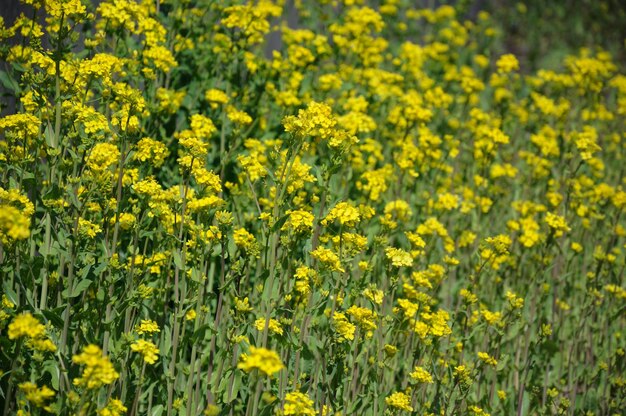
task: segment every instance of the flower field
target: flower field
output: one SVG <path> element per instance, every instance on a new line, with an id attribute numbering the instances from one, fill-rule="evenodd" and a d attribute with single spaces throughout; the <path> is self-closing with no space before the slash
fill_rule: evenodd
<path id="1" fill-rule="evenodd" d="M 22 0 L 29 11 L 10 24 L 0 19 L 1 82 L 4 94 L 0 109 L 0 401 L 2 415 L 212 415 L 442 415 L 622 415 L 626 406 L 626 221 L 626 65 L 606 49 L 583 44 L 550 67 L 536 67 L 502 46 L 499 21 L 486 11 L 471 12 L 470 1 L 422 9 L 405 0 L 288 1 L 138 0 Z M 521 2 L 510 13 L 528 12 Z"/>

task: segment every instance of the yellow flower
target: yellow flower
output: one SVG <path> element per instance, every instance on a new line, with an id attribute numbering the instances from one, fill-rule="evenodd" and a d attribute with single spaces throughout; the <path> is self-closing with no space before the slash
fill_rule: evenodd
<path id="1" fill-rule="evenodd" d="M 369 195 L 370 200 L 374 201 L 378 201 L 383 193 L 388 189 L 389 182 L 394 178 L 393 173 L 393 167 L 389 164 L 387 164 L 379 169 L 364 172 L 361 176 L 361 180 L 356 183 L 357 189 L 362 190 Z"/>
<path id="2" fill-rule="evenodd" d="M 210 196 L 198 199 L 191 199 L 188 203 L 188 208 L 190 212 L 205 212 L 210 209 L 218 207 L 224 204 L 225 202 L 223 199 L 215 195 L 210 195 Z"/>
<path id="3" fill-rule="evenodd" d="M 385 403 L 390 407 L 401 410 L 411 412 L 414 410 L 411 406 L 411 400 L 410 396 L 402 392 L 396 392 L 391 395 L 385 399 Z"/>
<path id="4" fill-rule="evenodd" d="M 289 392 L 285 397 L 285 402 L 283 415 L 288 416 L 313 416 L 318 415 L 313 406 L 314 402 L 311 400 L 307 394 L 299 392 Z"/>
<path id="5" fill-rule="evenodd" d="M 310 233 L 313 225 L 314 217 L 310 212 L 303 210 L 291 210 L 286 213 L 289 215 L 288 219 L 282 227 L 281 230 L 285 230 L 290 229 L 297 233 Z"/>
<path id="6" fill-rule="evenodd" d="M 55 392 L 46 386 L 39 388 L 35 383 L 29 382 L 25 382 L 18 385 L 19 389 L 26 395 L 26 399 L 33 405 L 37 407 L 46 407 L 45 402 L 55 396 Z"/>
<path id="7" fill-rule="evenodd" d="M 83 218 L 79 218 L 78 225 L 78 232 L 80 236 L 91 239 L 95 238 L 97 234 L 101 232 L 102 228 L 97 224 Z"/>
<path id="8" fill-rule="evenodd" d="M 580 153 L 582 160 L 589 161 L 593 156 L 593 154 L 603 149 L 597 144 L 598 134 L 595 128 L 590 126 L 584 126 L 582 132 L 576 133 L 574 134 L 575 140 L 575 144 Z"/>
<path id="9" fill-rule="evenodd" d="M 483 317 L 488 324 L 493 326 L 497 325 L 499 326 L 503 326 L 502 317 L 502 313 L 500 312 L 492 312 L 486 309 L 481 311 L 481 313 Z"/>
<path id="10" fill-rule="evenodd" d="M 249 232 L 244 228 L 239 228 L 233 232 L 233 239 L 237 247 L 249 254 L 255 256 L 259 254 L 259 248 L 258 243 L 255 237 Z"/>
<path id="11" fill-rule="evenodd" d="M 565 232 L 569 232 L 571 230 L 566 221 L 564 217 L 548 212 L 544 220 L 549 226 L 552 230 L 555 237 L 561 237 Z"/>
<path id="12" fill-rule="evenodd" d="M 469 406 L 468 409 L 470 411 L 476 416 L 490 416 L 490 414 L 484 411 L 484 410 L 477 406 Z"/>
<path id="13" fill-rule="evenodd" d="M 433 379 L 431 374 L 426 370 L 422 367 L 416 366 L 413 372 L 409 375 L 412 380 L 416 382 L 423 383 L 433 383 Z"/>
<path id="14" fill-rule="evenodd" d="M 12 189 L 6 190 L 0 187 L 0 243 L 8 245 L 14 241 L 27 239 L 30 235 L 30 227 L 31 217 L 34 212 L 34 206 L 26 196 L 21 194 L 18 190 Z"/>
<path id="15" fill-rule="evenodd" d="M 401 312 L 405 319 L 414 319 L 417 315 L 419 309 L 419 305 L 407 299 L 401 298 L 397 300 L 399 307 L 394 309 L 395 314 Z"/>
<path id="16" fill-rule="evenodd" d="M 412 216 L 412 212 L 409 205 L 406 201 L 402 200 L 396 200 L 390 202 L 386 204 L 384 209 L 384 213 L 392 215 L 399 221 L 406 221 Z"/>
<path id="17" fill-rule="evenodd" d="M 453 373 L 456 380 L 465 385 L 468 386 L 472 384 L 471 373 L 471 369 L 464 365 L 459 365 L 455 367 L 454 366 L 454 371 Z"/>
<path id="18" fill-rule="evenodd" d="M 39 132 L 41 124 L 41 120 L 34 115 L 28 114 L 12 114 L 0 119 L 0 130 L 4 130 L 7 139 L 19 139 L 23 140 L 36 137 Z"/>
<path id="19" fill-rule="evenodd" d="M 355 227 L 360 220 L 360 213 L 358 209 L 348 202 L 340 202 L 331 209 L 328 214 L 321 222 L 322 225 L 326 226 L 330 223 L 337 219 L 341 225 L 350 228 Z"/>
<path id="20" fill-rule="evenodd" d="M 550 324 L 542 324 L 540 331 L 540 335 L 546 337 L 548 337 L 552 335 L 552 329 Z"/>
<path id="21" fill-rule="evenodd" d="M 311 252 L 311 256 L 319 261 L 326 267 L 330 270 L 343 273 L 345 270 L 341 266 L 340 260 L 337 254 L 335 254 L 332 250 L 322 247 L 318 247 L 317 249 Z"/>
<path id="22" fill-rule="evenodd" d="M 44 334 L 45 330 L 45 326 L 38 321 L 30 312 L 25 312 L 15 317 L 8 327 L 8 333 L 9 339 L 13 340 L 25 336 L 32 339 L 41 338 Z"/>
<path id="23" fill-rule="evenodd" d="M 245 111 L 238 110 L 232 106 L 228 106 L 226 110 L 228 119 L 235 124 L 246 125 L 251 124 L 253 120 Z"/>
<path id="24" fill-rule="evenodd" d="M 164 143 L 158 141 L 145 136 L 137 143 L 136 151 L 134 155 L 134 159 L 143 162 L 149 161 L 152 166 L 157 167 L 161 166 L 169 155 L 169 151 Z"/>
<path id="25" fill-rule="evenodd" d="M 506 235 L 502 234 L 494 237 L 485 238 L 485 242 L 499 255 L 508 254 L 510 245 L 511 246 L 512 242 L 511 238 Z"/>
<path id="26" fill-rule="evenodd" d="M 176 136 L 178 139 L 180 145 L 191 155 L 196 159 L 204 159 L 208 152 L 209 143 L 204 141 L 190 130 L 186 130 L 177 134 Z M 193 171 L 193 165 L 192 168 Z"/>
<path id="27" fill-rule="evenodd" d="M 216 89 L 210 89 L 205 92 L 205 98 L 210 104 L 211 108 L 216 109 L 219 104 L 224 104 L 228 103 L 229 99 L 226 93 L 220 90 Z"/>
<path id="28" fill-rule="evenodd" d="M 495 367 L 498 363 L 496 359 L 488 354 L 489 353 L 482 352 L 478 352 L 477 355 L 480 360 L 489 365 Z"/>
<path id="29" fill-rule="evenodd" d="M 434 209 L 448 211 L 455 209 L 459 206 L 459 197 L 451 193 L 445 192 L 437 195 L 437 200 L 434 205 Z"/>
<path id="30" fill-rule="evenodd" d="M 242 299 L 240 298 L 235 298 L 235 308 L 238 313 L 247 313 L 252 311 L 254 309 L 250 306 L 249 301 L 249 299 L 250 298 L 246 297 Z"/>
<path id="31" fill-rule="evenodd" d="M 413 262 L 413 257 L 412 259 L 411 254 L 401 249 L 389 247 L 385 249 L 386 256 L 393 266 L 398 267 L 408 267 L 412 266 Z"/>
<path id="32" fill-rule="evenodd" d="M 217 405 L 211 404 L 207 406 L 203 413 L 204 416 L 218 416 L 220 411 L 220 409 Z"/>
<path id="33" fill-rule="evenodd" d="M 189 121 L 192 133 L 197 137 L 201 139 L 207 139 L 211 137 L 213 133 L 217 131 L 217 130 L 212 120 L 205 116 L 200 114 L 195 114 L 191 116 Z"/>
<path id="34" fill-rule="evenodd" d="M 264 348 L 258 348 L 250 345 L 250 354 L 241 354 L 237 367 L 248 373 L 254 370 L 258 370 L 266 375 L 271 377 L 275 373 L 279 372 L 284 366 L 280 359 L 279 355 L 274 351 Z"/>
<path id="35" fill-rule="evenodd" d="M 475 303 L 478 301 L 478 297 L 470 291 L 466 289 L 461 289 L 459 293 L 459 295 L 465 299 L 463 300 L 469 304 Z"/>
<path id="36" fill-rule="evenodd" d="M 169 72 L 173 68 L 177 67 L 178 65 L 173 55 L 167 47 L 160 45 L 150 46 L 143 50 L 143 61 L 144 65 L 148 65 L 151 63 L 159 70 L 165 72 Z"/>
<path id="37" fill-rule="evenodd" d="M 283 329 L 278 321 L 274 319 L 270 318 L 267 324 L 269 331 L 279 335 L 283 335 Z M 267 322 L 265 318 L 258 318 L 254 324 L 255 328 L 259 331 L 264 331 Z"/>
<path id="38" fill-rule="evenodd" d="M 306 109 L 300 109 L 297 116 L 288 116 L 283 119 L 283 124 L 286 131 L 303 140 L 306 136 L 316 136 L 322 139 L 326 139 L 330 138 L 334 131 L 335 126 L 337 122 L 332 113 L 331 107 L 326 104 L 312 101 Z"/>
<path id="39" fill-rule="evenodd" d="M 195 319 L 197 315 L 195 310 L 194 309 L 190 309 L 190 310 L 186 312 L 185 316 L 185 320 L 190 321 Z"/>
<path id="40" fill-rule="evenodd" d="M 507 73 L 519 70 L 519 62 L 516 57 L 512 54 L 506 54 L 501 56 L 496 63 L 497 68 L 499 73 Z"/>
<path id="41" fill-rule="evenodd" d="M 386 353 L 387 357 L 391 357 L 395 356 L 398 351 L 398 349 L 395 345 L 387 344 L 384 347 L 385 355 Z"/>
<path id="42" fill-rule="evenodd" d="M 117 163 L 120 156 L 120 152 L 116 145 L 111 143 L 97 143 L 93 148 L 87 157 L 86 160 L 87 167 L 93 171 L 102 171 L 107 169 Z"/>
<path id="43" fill-rule="evenodd" d="M 509 302 L 510 306 L 514 309 L 519 309 L 523 308 L 524 304 L 524 300 L 523 298 L 518 296 L 514 293 L 510 291 L 507 291 L 506 294 L 507 299 Z"/>
<path id="44" fill-rule="evenodd" d="M 367 298 L 373 302 L 378 305 L 381 305 L 383 301 L 384 295 L 383 291 L 379 290 L 374 287 L 369 287 L 371 288 L 367 288 L 363 291 L 363 295 Z"/>
<path id="45" fill-rule="evenodd" d="M 77 386 L 84 387 L 88 389 L 97 389 L 103 385 L 107 385 L 112 383 L 118 379 L 119 375 L 114 368 L 108 357 L 102 355 L 102 350 L 93 343 L 83 348 L 81 354 L 74 355 L 72 359 L 74 363 L 84 365 L 85 367 L 80 377 L 73 380 L 73 384 Z"/>
<path id="46" fill-rule="evenodd" d="M 42 352 L 55 352 L 57 349 L 56 345 L 48 338 L 32 338 L 26 341 L 26 345 L 30 348 L 37 351 Z"/>
<path id="47" fill-rule="evenodd" d="M 583 247 L 580 243 L 576 242 L 572 242 L 570 246 L 573 251 L 577 253 L 581 253 L 583 251 Z"/>
<path id="48" fill-rule="evenodd" d="M 377 313 L 366 308 L 355 306 L 353 305 L 345 312 L 349 315 L 356 320 L 359 325 L 363 327 L 364 330 L 369 331 L 375 330 L 377 327 L 375 320 L 377 317 Z"/>
<path id="49" fill-rule="evenodd" d="M 269 1 L 261 1 L 256 4 L 230 6 L 224 9 L 225 16 L 222 20 L 222 25 L 227 28 L 237 28 L 241 29 L 242 36 L 251 44 L 261 43 L 264 33 L 270 32 L 270 24 L 268 20 L 271 16 L 279 16 L 282 12 L 282 7 Z"/>
<path id="50" fill-rule="evenodd" d="M 159 110 L 165 112 L 169 114 L 175 114 L 179 110 L 186 95 L 185 91 L 179 91 L 171 90 L 164 88 L 158 88 L 156 92 L 156 99 L 158 100 Z M 185 41 L 183 40 L 181 43 Z"/>
<path id="51" fill-rule="evenodd" d="M 157 346 L 153 342 L 140 339 L 131 344 L 131 350 L 138 352 L 142 355 L 145 362 L 149 364 L 154 364 L 158 359 L 159 350 Z"/>
<path id="52" fill-rule="evenodd" d="M 107 404 L 104 408 L 98 410 L 98 416 L 120 416 L 126 413 L 127 409 L 123 404 L 121 400 L 111 398 Z"/>
<path id="53" fill-rule="evenodd" d="M 3 308 L 8 309 L 14 309 L 16 305 L 5 295 L 3 293 L 1 300 L 1 304 Z"/>
<path id="54" fill-rule="evenodd" d="M 335 312 L 332 318 L 332 323 L 335 330 L 338 334 L 339 342 L 342 342 L 346 340 L 350 341 L 354 340 L 354 335 L 356 330 L 356 326 L 348 321 L 344 313 L 339 312 Z"/>

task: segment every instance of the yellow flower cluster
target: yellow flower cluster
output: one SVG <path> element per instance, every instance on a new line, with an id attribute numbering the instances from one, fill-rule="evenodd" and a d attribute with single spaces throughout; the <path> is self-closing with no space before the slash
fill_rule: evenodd
<path id="1" fill-rule="evenodd" d="M 157 346 L 153 342 L 142 339 L 139 339 L 131 344 L 131 350 L 140 353 L 143 357 L 144 362 L 150 364 L 154 364 L 158 359 L 159 350 Z"/>
<path id="2" fill-rule="evenodd" d="M 27 312 L 15 317 L 8 327 L 8 337 L 12 340 L 24 337 L 34 339 L 41 338 L 45 332 L 45 326 L 29 313 Z"/>
<path id="3" fill-rule="evenodd" d="M 218 108 L 219 105 L 228 103 L 229 99 L 227 94 L 225 92 L 218 89 L 210 89 L 205 92 L 205 99 L 209 102 L 211 107 L 214 109 Z"/>
<path id="4" fill-rule="evenodd" d="M 366 308 L 353 305 L 345 312 L 350 316 L 366 331 L 374 331 L 377 327 L 376 322 L 377 316 L 375 312 L 371 310 Z"/>
<path id="5" fill-rule="evenodd" d="M 413 381 L 420 383 L 433 383 L 433 378 L 431 374 L 426 370 L 422 367 L 416 366 L 413 372 L 410 373 L 410 376 Z"/>
<path id="6" fill-rule="evenodd" d="M 313 406 L 313 402 L 307 394 L 299 392 L 289 392 L 285 397 L 285 403 L 283 413 L 286 416 L 290 415 L 295 416 L 314 416 L 318 414 L 315 410 Z"/>
<path id="7" fill-rule="evenodd" d="M 247 253 L 251 255 L 258 255 L 259 251 L 258 243 L 255 237 L 249 232 L 244 228 L 239 228 L 234 231 L 233 238 L 236 245 Z"/>
<path id="8" fill-rule="evenodd" d="M 93 148 L 87 159 L 87 167 L 96 172 L 105 170 L 117 163 L 120 155 L 120 151 L 116 145 L 112 143 L 98 143 Z"/>
<path id="9" fill-rule="evenodd" d="M 339 257 L 336 253 L 329 249 L 323 247 L 319 247 L 311 252 L 311 256 L 317 260 L 323 265 L 330 270 L 343 273 L 345 271 L 341 264 Z"/>
<path id="10" fill-rule="evenodd" d="M 90 390 L 97 389 L 104 385 L 109 385 L 119 378 L 119 374 L 114 368 L 108 357 L 104 356 L 102 350 L 94 344 L 90 344 L 83 348 L 81 353 L 73 356 L 72 360 L 75 364 L 84 365 L 84 367 L 80 377 L 74 379 L 73 384 Z"/>
<path id="11" fill-rule="evenodd" d="M 141 320 L 140 324 L 136 326 L 135 330 L 138 334 L 142 335 L 143 334 L 150 334 L 160 332 L 160 329 L 158 325 L 155 321 L 149 320 Z"/>
<path id="12" fill-rule="evenodd" d="M 289 229 L 296 233 L 305 233 L 310 232 L 313 226 L 314 216 L 310 212 L 302 210 L 291 210 L 286 213 L 290 216 L 281 229 L 285 230 Z"/>
<path id="13" fill-rule="evenodd" d="M 257 370 L 270 377 L 284 368 L 284 366 L 280 358 L 276 352 L 265 348 L 258 348 L 250 345 L 250 353 L 241 354 L 237 367 L 248 373 L 254 370 Z"/>
<path id="14" fill-rule="evenodd" d="M 390 247 L 386 247 L 385 252 L 386 256 L 393 266 L 398 267 L 408 267 L 412 266 L 413 262 L 413 258 L 412 258 L 411 254 L 401 249 Z"/>
<path id="15" fill-rule="evenodd" d="M 98 416 L 119 416 L 123 415 L 127 412 L 128 408 L 124 406 L 121 400 L 111 398 L 107 404 L 104 408 L 98 410 Z"/>
<path id="16" fill-rule="evenodd" d="M 332 318 L 332 322 L 335 330 L 338 335 L 339 342 L 346 341 L 346 340 L 350 341 L 354 340 L 356 328 L 354 324 L 350 323 L 344 313 L 339 312 L 335 312 Z"/>
<path id="17" fill-rule="evenodd" d="M 242 35 L 246 38 L 248 42 L 252 44 L 262 42 L 263 35 L 270 31 L 270 24 L 267 20 L 272 16 L 278 16 L 282 13 L 282 8 L 270 1 L 262 0 L 258 4 L 252 5 L 241 5 L 231 6 L 224 9 L 225 18 L 222 21 L 222 25 L 227 28 L 238 28 L 242 30 Z"/>
<path id="18" fill-rule="evenodd" d="M 328 139 L 333 134 L 336 121 L 332 113 L 331 107 L 326 104 L 312 101 L 308 105 L 306 109 L 300 109 L 297 116 L 288 116 L 283 119 L 283 124 L 286 131 L 298 137 L 303 138 L 310 136 L 318 137 L 322 139 Z"/>
<path id="19" fill-rule="evenodd" d="M 340 225 L 349 228 L 353 228 L 357 225 L 361 218 L 359 210 L 355 207 L 349 202 L 340 202 L 333 207 L 329 212 L 325 218 L 320 223 L 325 226 L 331 223 L 336 220 L 338 221 Z"/>
<path id="20" fill-rule="evenodd" d="M 15 241 L 27 239 L 30 234 L 30 219 L 34 212 L 34 206 L 28 198 L 15 189 L 6 190 L 0 186 L 0 243 L 8 245 Z"/>
<path id="21" fill-rule="evenodd" d="M 488 354 L 489 353 L 482 352 L 478 352 L 477 355 L 480 360 L 489 365 L 495 367 L 498 363 L 496 359 Z"/>
<path id="22" fill-rule="evenodd" d="M 143 162 L 149 161 L 152 166 L 156 167 L 160 167 L 168 156 L 169 152 L 165 144 L 145 136 L 137 144 L 137 149 L 133 159 Z"/>
<path id="23" fill-rule="evenodd" d="M 254 324 L 255 328 L 259 331 L 264 331 L 267 325 L 269 331 L 274 334 L 283 335 L 284 331 L 280 324 L 277 320 L 270 318 L 268 321 L 264 318 L 258 318 Z"/>
<path id="24" fill-rule="evenodd" d="M 391 408 L 409 412 L 413 412 L 413 408 L 411 405 L 411 400 L 410 396 L 403 392 L 395 392 L 389 396 L 385 399 L 385 403 Z"/>
<path id="25" fill-rule="evenodd" d="M 46 405 L 46 401 L 50 400 L 55 396 L 55 392 L 47 386 L 38 387 L 35 383 L 29 382 L 25 382 L 18 385 L 19 388 L 25 395 L 26 400 L 36 407 L 43 408 L 47 411 L 51 411 L 51 407 Z"/>

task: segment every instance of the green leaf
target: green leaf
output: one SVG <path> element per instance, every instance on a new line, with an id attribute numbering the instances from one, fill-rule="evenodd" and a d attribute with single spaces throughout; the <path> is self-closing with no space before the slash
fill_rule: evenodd
<path id="1" fill-rule="evenodd" d="M 56 148 L 55 141 L 54 133 L 51 125 L 50 124 L 45 128 L 44 132 L 44 136 L 46 144 L 50 147 L 55 148 Z"/>
<path id="2" fill-rule="evenodd" d="M 86 279 L 91 269 L 92 265 L 87 265 L 80 270 L 78 275 L 84 279 Z"/>
<path id="3" fill-rule="evenodd" d="M 179 270 L 184 270 L 183 268 L 183 264 L 181 255 L 179 250 L 175 250 L 172 254 L 173 255 L 173 259 L 176 266 Z"/>
<path id="4" fill-rule="evenodd" d="M 44 362 L 43 371 L 49 373 L 51 377 L 51 384 L 54 390 L 59 390 L 59 386 L 60 370 L 57 363 L 53 360 L 48 360 Z"/>
<path id="5" fill-rule="evenodd" d="M 51 310 L 42 310 L 41 312 L 45 318 L 49 320 L 54 326 L 58 328 L 62 328 L 64 324 L 64 322 L 61 316 L 61 314 L 65 308 L 65 306 L 61 306 L 61 307 Z"/>
<path id="6" fill-rule="evenodd" d="M 272 233 L 276 231 L 280 228 L 282 227 L 289 217 L 289 214 L 286 214 L 273 224 L 271 231 Z"/>
<path id="7" fill-rule="evenodd" d="M 87 279 L 81 281 L 70 291 L 72 292 L 68 292 L 69 288 L 63 291 L 62 295 L 67 298 L 72 298 L 76 297 L 80 295 L 91 285 L 92 281 Z"/>
<path id="8" fill-rule="evenodd" d="M 171 330 L 169 326 L 165 326 L 163 329 L 164 333 L 163 345 L 161 349 L 161 351 L 166 351 L 166 352 L 171 350 L 171 341 L 172 339 L 171 334 Z"/>
<path id="9" fill-rule="evenodd" d="M 156 405 L 152 410 L 151 416 L 161 416 L 164 410 L 164 409 L 163 405 Z"/>
<path id="10" fill-rule="evenodd" d="M 10 301 L 16 305 L 19 305 L 19 301 L 18 297 L 16 293 L 13 289 L 9 287 L 9 284 L 7 280 L 3 284 L 3 291 Z"/>
<path id="11" fill-rule="evenodd" d="M 213 334 L 217 333 L 216 332 L 210 324 L 205 324 L 201 326 L 192 334 L 191 339 L 192 342 L 197 342 L 200 340 L 205 338 L 205 335 L 208 329 Z"/>
<path id="12" fill-rule="evenodd" d="M 109 264 L 109 258 L 105 259 L 94 269 L 94 272 L 95 276 L 99 276 L 105 271 Z"/>
<path id="13" fill-rule="evenodd" d="M 224 402 L 226 403 L 230 403 L 236 400 L 238 396 L 239 391 L 242 385 L 242 381 L 243 375 L 241 371 L 235 371 L 234 375 L 234 379 L 232 387 L 232 393 L 229 401 L 229 398 L 228 400 L 229 393 L 227 390 Z"/>
<path id="14" fill-rule="evenodd" d="M 19 85 L 16 80 L 15 80 L 11 77 L 9 75 L 6 71 L 0 71 L 0 81 L 5 88 L 17 94 L 20 90 Z"/>

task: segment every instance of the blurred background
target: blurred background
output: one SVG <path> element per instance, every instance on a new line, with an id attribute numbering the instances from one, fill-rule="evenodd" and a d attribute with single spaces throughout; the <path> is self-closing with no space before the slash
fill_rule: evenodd
<path id="1" fill-rule="evenodd" d="M 518 56 L 523 70 L 529 71 L 539 67 L 550 69 L 555 68 L 565 55 L 578 52 L 581 47 L 601 47 L 612 53 L 615 59 L 623 63 L 626 58 L 625 50 L 626 30 L 626 0 L 467 0 L 445 1 L 423 0 L 401 0 L 399 2 L 425 8 L 435 8 L 445 4 L 455 5 L 467 19 L 474 20 L 480 11 L 487 11 L 492 14 L 501 34 L 500 53 L 509 52 Z M 31 18 L 33 11 L 29 6 L 22 5 L 19 0 L 0 0 L 0 15 L 4 18 L 5 26 L 10 26 L 21 13 Z M 286 4 L 290 11 L 290 23 L 297 27 L 297 18 L 293 5 L 294 0 L 287 0 Z M 384 3 L 384 0 L 367 0 L 363 2 L 373 8 Z M 303 4 L 317 2 L 319 0 L 301 0 Z M 95 7 L 102 0 L 90 0 Z M 279 42 L 277 38 L 270 38 L 270 42 Z"/>

